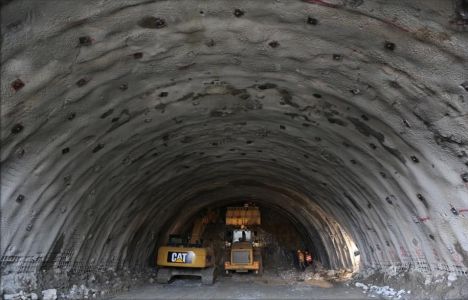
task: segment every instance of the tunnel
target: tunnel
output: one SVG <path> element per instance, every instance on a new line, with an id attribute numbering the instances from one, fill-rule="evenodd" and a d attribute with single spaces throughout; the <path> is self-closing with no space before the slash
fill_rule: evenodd
<path id="1" fill-rule="evenodd" d="M 130 293 L 156 273 L 155 257 L 157 248 L 165 243 L 168 234 L 188 228 L 198 214 L 211 207 L 222 208 L 250 200 L 280 217 L 264 220 L 271 223 L 288 221 L 325 270 L 345 270 L 350 276 L 348 286 L 362 294 L 373 289 L 365 280 L 371 277 L 375 287 L 392 284 L 395 289 L 413 290 L 408 299 L 468 298 L 468 0 L 407 0 L 397 1 L 367 0 L 270 0 L 260 1 L 190 0 L 59 1 L 7 0 L 1 2 L 1 295 L 37 295 L 46 299 L 79 299 L 79 288 L 95 286 L 92 296 L 107 297 L 125 291 Z M 229 297 L 220 288 L 214 298 Z M 155 296 L 160 287 L 153 283 Z"/>

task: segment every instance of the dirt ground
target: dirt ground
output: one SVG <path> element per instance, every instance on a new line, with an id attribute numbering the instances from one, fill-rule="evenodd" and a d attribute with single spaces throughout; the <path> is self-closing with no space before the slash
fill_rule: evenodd
<path id="1" fill-rule="evenodd" d="M 235 274 L 229 277 L 219 276 L 214 285 L 210 286 L 202 285 L 199 279 L 193 278 L 185 278 L 177 279 L 166 285 L 153 284 L 149 284 L 136 289 L 132 289 L 125 293 L 113 297 L 108 299 L 120 300 L 129 299 L 358 299 L 367 298 L 367 295 L 363 294 L 362 290 L 355 287 L 339 283 L 333 283 L 323 279 L 312 279 L 301 281 L 292 281 L 282 277 L 280 274 L 274 274 L 266 273 L 260 277 L 250 274 Z"/>

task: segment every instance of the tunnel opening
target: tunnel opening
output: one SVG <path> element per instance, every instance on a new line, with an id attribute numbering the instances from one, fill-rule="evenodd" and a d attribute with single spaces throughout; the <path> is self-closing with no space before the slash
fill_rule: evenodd
<path id="1" fill-rule="evenodd" d="M 225 224 L 221 227 L 210 224 L 206 231 L 213 231 L 213 227 L 219 230 L 218 234 L 221 234 L 222 238 L 226 239 L 227 229 L 224 221 L 227 207 L 232 206 L 242 207 L 246 203 L 256 203 L 260 209 L 263 217 L 262 219 L 266 226 L 272 226 L 270 219 L 271 218 L 270 214 L 276 214 L 277 218 L 279 216 L 286 218 L 286 226 L 288 226 L 291 231 L 292 238 L 294 241 L 288 246 L 298 249 L 306 247 L 315 250 L 314 253 L 319 253 L 312 242 L 310 237 L 305 228 L 298 223 L 299 222 L 286 212 L 274 207 L 270 208 L 262 206 L 256 201 L 251 199 L 247 200 L 224 199 L 223 204 L 217 204 L 201 210 L 203 211 L 212 209 L 218 212 L 218 225 Z M 197 212 L 195 216 L 191 216 L 188 220 L 182 216 L 178 216 L 174 222 L 168 226 L 169 230 L 177 232 L 179 231 L 187 233 L 191 232 L 191 226 L 196 218 L 200 216 L 200 212 Z M 157 242 L 155 249 L 161 244 L 161 240 Z M 167 238 L 167 233 L 163 239 Z M 153 260 L 154 256 L 150 258 Z"/>
<path id="2" fill-rule="evenodd" d="M 284 215 L 297 229 L 307 248 L 313 248 L 316 257 L 325 267 L 334 268 L 347 268 L 355 271 L 359 269 L 358 265 L 353 257 L 354 253 L 358 251 L 349 233 L 341 228 L 340 224 L 334 219 L 333 215 L 325 213 L 320 207 L 304 196 L 280 186 L 274 186 L 260 182 L 258 176 L 251 176 L 250 180 L 245 178 L 250 177 L 245 175 L 239 176 L 243 179 L 233 180 L 229 179 L 234 174 L 230 173 L 227 183 L 222 183 L 219 178 L 215 188 L 205 189 L 188 199 L 180 202 L 180 206 L 173 207 L 174 214 L 167 218 L 166 224 L 161 227 L 159 236 L 155 241 L 156 246 L 166 242 L 169 233 L 184 231 L 187 232 L 187 228 L 193 221 L 194 216 L 206 206 L 222 210 L 224 203 L 237 204 L 246 200 L 238 200 L 246 197 L 245 193 L 249 194 L 248 199 L 252 199 L 262 208 L 270 208 Z M 150 265 L 154 262 L 154 245 L 147 248 L 152 250 L 148 252 Z M 147 230 L 152 227 L 145 223 L 140 229 Z M 332 262 L 327 250 L 334 254 Z M 139 251 L 136 260 L 143 258 Z M 270 199 L 264 199 L 265 195 L 269 195 Z M 131 243 L 137 246 L 137 240 Z M 329 240 L 336 236 L 334 242 Z M 181 224 L 185 224 L 185 228 L 181 228 Z M 338 250 L 344 253 L 336 254 Z M 328 241 L 327 247 L 323 244 Z M 143 234 L 138 236 L 142 238 Z"/>
<path id="3" fill-rule="evenodd" d="M 151 266 L 155 266 L 159 247 L 166 245 L 174 234 L 190 238 L 195 222 L 210 212 L 215 212 L 216 218 L 206 225 L 199 246 L 210 247 L 214 249 L 216 276 L 247 276 L 249 280 L 265 282 L 273 280 L 284 280 L 284 282 L 305 281 L 304 277 L 310 280 L 315 274 L 315 279 L 320 279 L 333 281 L 350 279 L 353 273 L 359 271 L 359 257 L 350 259 L 357 250 L 354 243 L 348 239 L 349 244 L 335 244 L 339 251 L 350 252 L 347 257 L 353 264 L 341 263 L 341 270 L 332 270 L 334 276 L 324 278 L 326 273 L 330 273 L 329 256 L 322 242 L 323 237 L 313 224 L 302 224 L 295 215 L 294 205 L 286 209 L 267 199 L 254 199 L 250 197 L 233 198 L 229 197 L 222 199 L 215 199 L 207 206 L 196 200 L 198 211 L 191 207 L 189 201 L 184 210 L 179 210 L 178 215 L 171 217 L 167 225 L 163 227 L 163 233 L 157 241 L 149 260 Z M 239 273 L 225 272 L 224 263 L 229 260 L 230 253 L 228 249 L 231 244 L 236 227 L 229 226 L 225 223 L 228 207 L 242 207 L 246 205 L 258 207 L 261 213 L 261 225 L 246 229 L 252 229 L 252 233 L 259 248 L 262 262 L 261 275 L 246 272 Z M 297 250 L 311 254 L 311 261 L 306 262 L 303 269 L 298 261 Z M 259 186 L 255 182 L 231 182 L 230 186 L 238 188 L 244 185 Z M 170 280 L 187 279 L 198 280 L 197 276 L 176 275 Z M 206 200 L 207 193 L 201 195 Z M 233 193 L 223 193 L 228 196 Z M 311 220 L 302 219 L 303 222 Z M 332 251 L 338 251 L 335 249 L 328 249 Z"/>
<path id="4" fill-rule="evenodd" d="M 275 267 L 287 267 L 294 268 L 295 251 L 298 249 L 307 250 L 312 253 L 315 261 L 326 268 L 329 267 L 329 259 L 317 230 L 307 223 L 307 227 L 300 223 L 293 213 L 275 205 L 270 204 L 268 200 L 256 200 L 249 198 L 247 202 L 255 203 L 259 207 L 262 214 L 262 224 L 258 229 L 258 237 L 265 250 L 264 261 L 265 267 L 271 269 Z M 238 199 L 227 198 L 220 201 L 221 203 L 212 204 L 206 208 L 202 208 L 202 212 L 209 210 L 214 210 L 218 212 L 217 222 L 214 224 L 209 224 L 206 230 L 208 235 L 203 238 L 217 244 L 217 266 L 219 270 L 223 269 L 222 263 L 225 261 L 225 254 L 223 249 L 227 240 L 229 240 L 229 233 L 224 222 L 226 210 L 227 206 L 236 206 L 241 207 L 246 203 L 246 199 L 242 200 Z M 173 217 L 162 231 L 166 233 L 159 238 L 149 259 L 151 267 L 156 260 L 157 248 L 167 241 L 169 234 L 174 233 L 181 233 L 188 234 L 192 231 L 192 226 L 195 220 L 200 217 L 200 211 L 196 212 L 195 215 L 186 215 L 194 212 L 189 210 L 185 210 L 177 216 Z M 347 265 L 350 270 L 358 270 L 358 262 L 351 266 Z M 280 255 L 285 259 L 286 263 L 282 263 L 279 259 Z"/>

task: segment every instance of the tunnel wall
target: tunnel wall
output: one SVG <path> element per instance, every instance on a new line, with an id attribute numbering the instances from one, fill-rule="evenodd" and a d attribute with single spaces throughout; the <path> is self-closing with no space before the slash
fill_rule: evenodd
<path id="1" fill-rule="evenodd" d="M 319 234 L 331 267 L 348 267 L 354 252 L 345 241 L 354 241 L 360 254 L 361 268 L 455 272 L 466 275 L 468 243 L 468 192 L 467 105 L 468 93 L 466 15 L 460 1 L 318 1 L 102 1 L 5 1 L 2 8 L 1 215 L 1 259 L 4 275 L 58 267 L 79 272 L 84 270 L 146 264 L 162 227 L 191 200 L 237 180 L 248 180 L 289 191 L 291 199 L 274 190 L 265 201 L 275 201 Z M 236 192 L 250 193 L 250 185 L 241 185 Z"/>

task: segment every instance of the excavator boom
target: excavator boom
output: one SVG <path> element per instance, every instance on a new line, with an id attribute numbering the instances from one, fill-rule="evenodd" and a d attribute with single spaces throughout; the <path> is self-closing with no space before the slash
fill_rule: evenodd
<path id="1" fill-rule="evenodd" d="M 201 238 L 206 227 L 206 225 L 210 223 L 215 221 L 217 217 L 217 213 L 213 211 L 209 210 L 204 216 L 197 219 L 194 223 L 191 236 L 190 239 L 190 244 L 201 244 Z"/>

